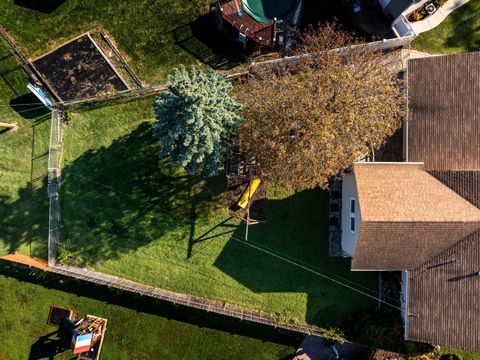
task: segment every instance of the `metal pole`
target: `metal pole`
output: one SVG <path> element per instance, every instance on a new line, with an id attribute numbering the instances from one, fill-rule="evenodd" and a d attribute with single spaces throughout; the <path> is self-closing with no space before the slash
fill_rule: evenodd
<path id="1" fill-rule="evenodd" d="M 249 222 L 250 216 L 250 202 L 251 186 L 252 182 L 251 181 L 251 174 L 249 171 L 249 179 L 248 192 L 247 211 L 246 231 L 245 234 L 245 240 L 247 243 L 248 239 Z"/>

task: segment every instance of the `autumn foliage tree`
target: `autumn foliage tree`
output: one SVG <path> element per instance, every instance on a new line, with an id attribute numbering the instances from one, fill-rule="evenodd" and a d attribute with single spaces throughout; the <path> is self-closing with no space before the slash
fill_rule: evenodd
<path id="1" fill-rule="evenodd" d="M 279 66 L 256 66 L 254 74 L 237 89 L 237 95 L 243 106 L 244 121 L 240 129 L 239 144 L 245 154 L 255 160 L 264 177 L 289 188 L 300 188 L 327 187 L 329 178 L 337 175 L 356 161 L 382 145 L 386 138 L 391 135 L 400 127 L 404 105 L 401 82 L 391 56 L 359 44 L 357 40 L 333 24 L 327 24 L 318 29 L 310 29 L 302 38 L 295 51 L 299 58 Z"/>
<path id="2" fill-rule="evenodd" d="M 224 76 L 211 70 L 205 72 L 195 67 L 178 66 L 169 78 L 168 90 L 160 94 L 155 100 L 153 105 L 156 117 L 155 128 L 155 135 L 159 140 L 162 147 L 161 157 L 170 157 L 172 163 L 183 166 L 190 175 L 214 176 L 222 170 L 226 154 L 231 146 L 231 139 L 240 119 L 239 112 L 240 106 L 231 94 L 232 84 L 226 81 Z"/>

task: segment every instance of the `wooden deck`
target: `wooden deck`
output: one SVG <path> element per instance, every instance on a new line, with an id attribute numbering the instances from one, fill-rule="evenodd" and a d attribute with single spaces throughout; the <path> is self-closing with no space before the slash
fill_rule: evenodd
<path id="1" fill-rule="evenodd" d="M 260 46 L 272 46 L 274 43 L 274 39 L 275 25 L 270 23 L 259 23 L 242 10 L 242 16 L 238 16 L 238 9 L 237 4 L 241 9 L 241 4 L 240 0 L 230 0 L 219 4 L 222 19 L 238 30 L 247 37 L 258 43 Z"/>

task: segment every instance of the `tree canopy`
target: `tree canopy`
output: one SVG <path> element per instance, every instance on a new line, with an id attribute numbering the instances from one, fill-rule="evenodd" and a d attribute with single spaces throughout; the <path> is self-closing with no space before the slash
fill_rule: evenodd
<path id="1" fill-rule="evenodd" d="M 160 156 L 170 156 L 173 163 L 184 167 L 189 174 L 196 175 L 212 176 L 218 174 L 223 167 L 224 157 L 231 144 L 230 140 L 240 120 L 239 112 L 240 106 L 231 94 L 232 86 L 223 76 L 211 70 L 205 72 L 197 68 L 180 66 L 173 71 L 169 78 L 168 90 L 156 97 L 153 105 L 156 117 L 155 128 L 155 134 L 161 143 L 162 149 Z"/>
<path id="2" fill-rule="evenodd" d="M 404 97 L 402 93 L 402 82 L 392 64 L 390 55 L 359 45 L 357 40 L 333 24 L 327 24 L 318 29 L 310 29 L 302 38 L 295 51 L 300 57 L 293 61 L 283 62 L 282 66 L 258 66 L 255 73 L 242 85 L 238 88 L 237 95 L 243 106 L 244 121 L 239 131 L 239 143 L 243 152 L 257 163 L 264 177 L 289 188 L 312 188 L 318 186 L 326 188 L 331 177 L 339 174 L 357 160 L 377 148 L 400 127 L 404 108 Z"/>

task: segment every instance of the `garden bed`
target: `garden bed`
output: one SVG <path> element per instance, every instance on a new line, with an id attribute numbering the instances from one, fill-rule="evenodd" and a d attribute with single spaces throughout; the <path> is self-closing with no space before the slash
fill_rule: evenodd
<path id="1" fill-rule="evenodd" d="M 426 3 L 422 5 L 418 8 L 409 14 L 408 13 L 407 17 L 410 22 L 414 22 L 423 20 L 427 18 L 434 13 L 442 6 L 445 4 L 446 0 L 434 0 Z M 430 11 L 429 12 L 429 7 L 432 7 Z"/>
<path id="2" fill-rule="evenodd" d="M 75 39 L 32 62 L 33 66 L 59 99 L 66 101 L 80 100 L 127 90 L 129 89 L 127 85 L 113 67 L 106 59 L 89 35 L 86 34 Z"/>

